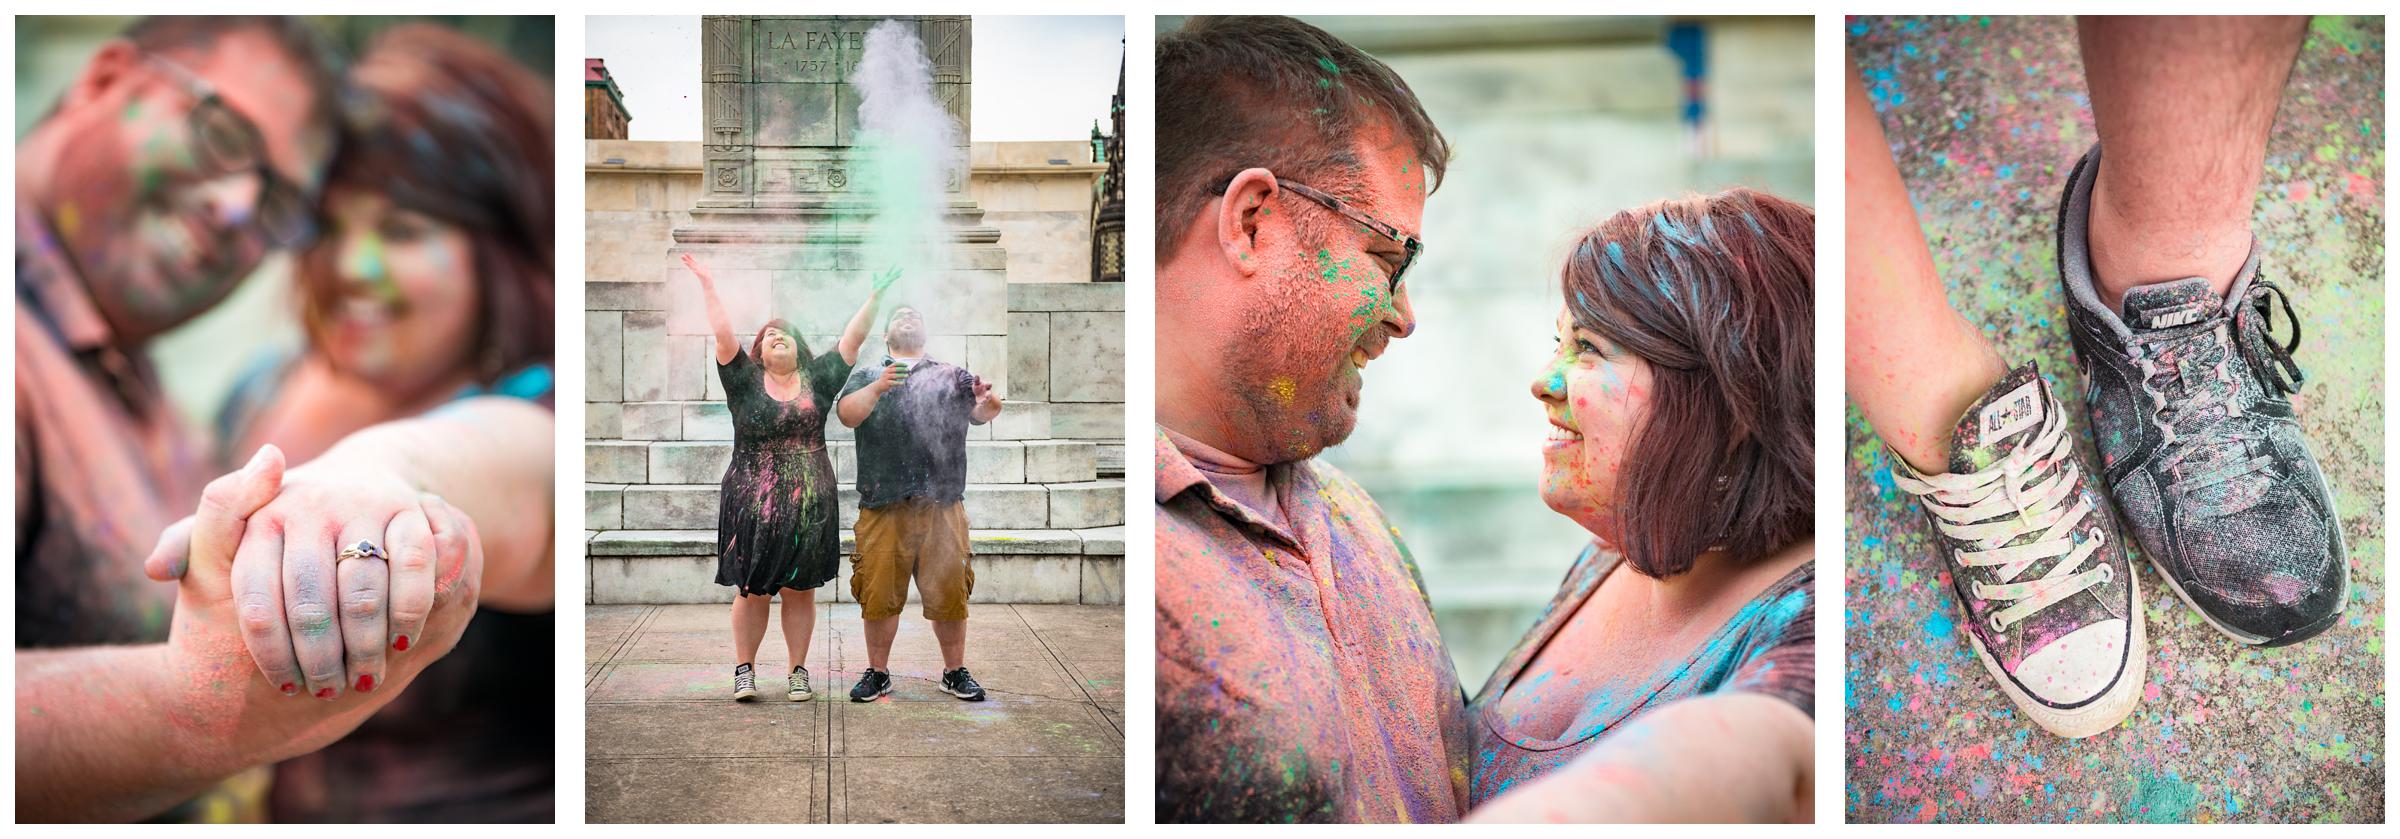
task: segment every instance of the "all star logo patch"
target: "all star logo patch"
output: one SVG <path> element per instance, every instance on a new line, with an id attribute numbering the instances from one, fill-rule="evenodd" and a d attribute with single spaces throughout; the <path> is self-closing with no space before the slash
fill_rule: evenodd
<path id="1" fill-rule="evenodd" d="M 2041 416 L 2038 380 L 2031 380 L 1985 406 L 1978 416 L 1979 437 L 1981 442 L 1988 444 L 2033 427 L 2039 423 Z"/>

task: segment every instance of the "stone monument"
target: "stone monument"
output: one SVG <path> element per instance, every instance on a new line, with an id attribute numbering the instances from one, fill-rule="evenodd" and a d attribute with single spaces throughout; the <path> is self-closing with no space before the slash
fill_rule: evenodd
<path id="1" fill-rule="evenodd" d="M 689 225 L 673 231 L 674 244 L 661 268 L 669 281 L 670 335 L 705 334 L 706 326 L 693 289 L 679 279 L 679 256 L 691 252 L 712 268 L 737 332 L 748 335 L 773 315 L 790 319 L 808 333 L 812 348 L 830 340 L 864 295 L 878 266 L 865 264 L 859 247 L 878 220 L 874 200 L 859 186 L 858 109 L 861 95 L 848 81 L 865 49 L 866 34 L 885 17 L 702 17 L 703 184 Z M 929 276 L 908 276 L 890 303 L 941 301 L 939 312 L 928 312 L 931 353 L 1005 377 L 1006 253 L 967 191 L 971 26 L 967 16 L 891 17 L 914 30 L 932 66 L 933 95 L 956 122 L 955 143 L 942 164 L 947 246 L 928 248 Z"/>

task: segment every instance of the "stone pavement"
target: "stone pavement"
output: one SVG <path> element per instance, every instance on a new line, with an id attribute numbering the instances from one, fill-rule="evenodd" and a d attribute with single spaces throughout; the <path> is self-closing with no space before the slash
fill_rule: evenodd
<path id="1" fill-rule="evenodd" d="M 2121 727 L 2084 740 L 2060 741 L 2016 714 L 1970 651 L 1922 517 L 1891 481 L 1885 455 L 1853 409 L 1847 419 L 1846 817 L 1853 822 L 1928 821 L 2380 822 L 2385 806 L 2384 570 L 2384 39 L 2382 18 L 2315 20 L 2280 106 L 2255 220 L 2266 275 L 2291 293 L 2305 336 L 2296 356 L 2309 378 L 2294 403 L 2341 510 L 2353 577 L 2346 620 L 2316 638 L 2276 651 L 2244 649 L 2209 629 L 2139 561 L 2149 648 L 2146 695 Z M 2066 333 L 2052 238 L 2058 195 L 2067 170 L 2094 138 L 2072 25 L 2064 19 L 1850 19 L 1847 31 L 1955 305 L 2014 361 L 2036 360 L 2068 405 L 2089 457 L 2089 435 Z"/>
<path id="2" fill-rule="evenodd" d="M 729 607 L 716 605 L 587 606 L 587 817 L 590 822 L 742 822 L 1115 823 L 1124 821 L 1124 620 L 1121 606 L 975 604 L 969 619 L 967 664 L 990 693 L 985 703 L 966 703 L 937 690 L 941 660 L 929 626 L 912 607 L 904 614 L 891 657 L 896 691 L 879 702 L 852 703 L 846 693 L 865 665 L 866 653 L 856 604 L 822 604 L 807 661 L 818 697 L 802 704 L 784 700 L 787 656 L 776 614 L 759 653 L 759 702 L 732 702 Z"/>

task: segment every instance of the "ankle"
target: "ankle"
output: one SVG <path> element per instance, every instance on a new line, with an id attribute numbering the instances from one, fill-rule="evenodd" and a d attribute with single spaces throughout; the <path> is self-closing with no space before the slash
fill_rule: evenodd
<path id="1" fill-rule="evenodd" d="M 2009 374 L 2009 367 L 1978 333 L 1973 340 L 1939 351 L 1937 357 L 1961 358 L 1966 362 L 1939 371 L 1939 379 L 1926 383 L 1915 421 L 1885 438 L 1884 442 L 1918 473 L 1928 475 L 1948 473 L 1953 435 L 1970 407 Z"/>
<path id="2" fill-rule="evenodd" d="M 2248 221 L 2248 204 L 2212 209 L 2161 205 L 2145 206 L 2105 193 L 2109 180 L 2103 176 L 2095 185 L 2086 235 L 2094 286 L 2101 303 L 2112 312 L 2121 311 L 2125 292 L 2140 286 L 2195 277 L 2205 278 L 2219 297 L 2227 293 L 2249 255 L 2253 240 Z"/>

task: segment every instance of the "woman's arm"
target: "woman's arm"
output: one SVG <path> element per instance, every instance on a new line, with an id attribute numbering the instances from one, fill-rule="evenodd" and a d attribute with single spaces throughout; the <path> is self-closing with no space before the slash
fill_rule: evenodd
<path id="1" fill-rule="evenodd" d="M 698 280 L 710 325 L 715 336 L 716 360 L 719 365 L 730 363 L 739 352 L 739 347 L 733 335 L 729 319 L 716 292 L 713 276 L 689 253 L 681 255 L 682 262 Z"/>
<path id="2" fill-rule="evenodd" d="M 1693 822 L 1809 822 L 1813 816 L 1813 719 L 1787 702 L 1758 693 L 1726 692 L 1673 702 L 1605 737 L 1594 750 L 1473 810 L 1468 822 L 1688 823 Z"/>
<path id="3" fill-rule="evenodd" d="M 901 270 L 894 266 L 876 277 L 870 295 L 846 326 L 836 346 L 845 364 L 856 365 L 858 350 L 863 346 L 884 292 L 901 276 Z"/>
<path id="4" fill-rule="evenodd" d="M 502 611 L 539 611 L 549 609 L 554 599 L 554 414 L 537 405 L 510 397 L 486 396 L 456 401 L 420 417 L 379 424 L 349 436 L 316 460 L 296 470 L 285 491 L 323 480 L 347 485 L 375 474 L 392 475 L 412 492 L 437 495 L 473 522 L 486 555 L 481 602 Z M 337 507 L 323 510 L 327 524 L 338 526 L 343 520 Z M 287 525 L 306 526 L 305 522 L 287 520 L 308 511 L 286 514 Z"/>

